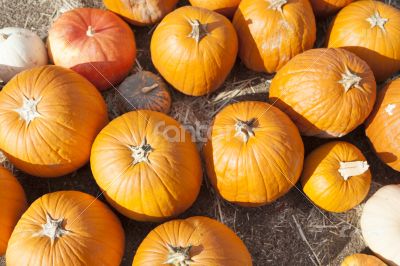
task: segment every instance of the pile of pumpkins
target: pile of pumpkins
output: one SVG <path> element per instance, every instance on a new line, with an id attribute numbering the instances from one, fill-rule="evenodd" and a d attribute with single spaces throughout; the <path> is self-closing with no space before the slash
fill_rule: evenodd
<path id="1" fill-rule="evenodd" d="M 304 148 L 301 135 L 323 138 L 340 138 L 365 122 L 367 136 L 381 161 L 400 172 L 400 79 L 391 80 L 377 95 L 376 82 L 385 80 L 400 69 L 400 10 L 378 1 L 286 0 L 190 0 L 191 4 L 174 10 L 178 0 L 103 0 L 109 11 L 90 8 L 75 9 L 62 14 L 49 29 L 46 48 L 39 37 L 26 29 L 8 28 L 0 30 L 0 79 L 6 84 L 0 93 L 0 149 L 15 167 L 33 176 L 53 178 L 73 173 L 89 161 L 95 179 L 110 205 L 125 216 L 138 221 L 163 222 L 179 215 L 189 208 L 198 197 L 203 175 L 201 157 L 189 132 L 178 122 L 169 116 L 171 97 L 164 81 L 153 73 L 142 71 L 128 77 L 136 58 L 135 36 L 126 22 L 139 26 L 158 24 L 152 36 L 150 48 L 152 62 L 159 73 L 171 86 L 184 94 L 195 96 L 210 94 L 222 85 L 235 64 L 237 55 L 246 67 L 257 72 L 276 73 L 270 85 L 269 102 L 245 101 L 226 106 L 215 116 L 203 154 L 207 175 L 218 194 L 227 201 L 249 207 L 269 204 L 285 194 L 300 180 L 304 192 L 314 205 L 331 212 L 346 212 L 362 202 L 370 190 L 371 174 L 368 163 L 358 147 L 343 141 L 332 141 L 317 148 L 304 159 Z M 0 168 L 0 255 L 6 254 L 7 265 L 120 265 L 125 241 L 122 227 L 114 213 L 96 197 L 77 191 L 61 191 L 43 195 L 28 207 L 23 189 L 14 176 L 4 168 Z M 225 225 L 207 217 L 192 217 L 185 220 L 172 220 L 159 225 L 143 240 L 134 257 L 133 265 L 252 265 L 251 256 L 242 241 Z M 373 256 L 357 254 L 345 259 L 342 265 L 400 265 L 400 185 L 389 185 L 382 188 L 366 202 L 361 219 L 362 233 L 367 244 L 385 263 Z M 120 109 L 127 113 L 109 122 L 105 101 L 99 91 L 115 88 L 122 98 Z M 326 48 L 312 49 L 316 39 L 315 16 L 323 18 L 338 11 L 327 33 Z M 55 65 L 48 65 L 48 56 Z"/>

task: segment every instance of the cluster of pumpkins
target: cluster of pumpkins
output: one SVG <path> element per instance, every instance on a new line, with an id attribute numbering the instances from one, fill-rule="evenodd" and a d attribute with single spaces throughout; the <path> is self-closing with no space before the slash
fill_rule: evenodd
<path id="1" fill-rule="evenodd" d="M 50 28 L 46 48 L 39 37 L 26 29 L 8 28 L 0 30 L 0 79 L 7 83 L 0 93 L 0 149 L 14 166 L 31 175 L 41 177 L 58 177 L 74 172 L 89 161 L 95 179 L 110 205 L 125 216 L 138 221 L 160 222 L 173 218 L 187 210 L 197 198 L 203 180 L 201 157 L 189 132 L 169 115 L 171 98 L 164 80 L 145 70 L 128 77 L 136 56 L 135 37 L 130 27 L 117 14 L 134 25 L 151 25 L 159 22 L 153 34 L 150 47 L 152 62 L 163 78 L 178 91 L 193 96 L 210 94 L 222 85 L 236 62 L 236 55 L 251 70 L 276 74 L 270 85 L 269 102 L 244 101 L 227 106 L 216 115 L 211 127 L 211 134 L 203 150 L 207 175 L 218 194 L 227 201 L 249 207 L 271 203 L 286 193 L 300 180 L 305 194 L 317 206 L 330 212 L 346 212 L 362 202 L 370 190 L 371 176 L 368 163 L 360 150 L 348 142 L 333 141 L 319 147 L 305 158 L 301 135 L 328 138 L 341 138 L 365 122 L 367 135 L 378 156 L 393 169 L 400 171 L 400 105 L 400 79 L 391 81 L 376 95 L 376 81 L 383 81 L 400 69 L 400 10 L 377 1 L 286 0 L 191 0 L 191 5 L 174 10 L 177 0 L 149 0 L 143 1 L 103 0 L 109 11 L 90 8 L 75 9 L 62 14 Z M 122 259 L 125 239 L 121 224 L 111 210 L 97 198 L 78 191 L 61 191 L 47 194 L 38 199 L 28 208 L 22 187 L 7 169 L 0 168 L 0 255 L 6 253 L 7 265 L 118 265 Z M 206 217 L 192 217 L 185 220 L 172 220 L 157 227 L 145 238 L 136 253 L 133 265 L 252 265 L 251 256 L 242 241 L 225 225 Z M 382 188 L 366 203 L 361 220 L 362 235 L 372 250 L 388 263 L 400 265 L 400 208 L 400 185 L 390 185 Z M 121 109 L 136 109 L 109 122 L 105 102 L 100 91 L 115 88 L 123 99 Z M 326 48 L 312 49 L 316 38 L 315 14 L 322 18 L 341 9 L 328 30 Z M 342 265 L 386 265 L 374 256 L 356 254 L 346 259 Z M 47 54 L 55 65 L 47 65 Z"/>

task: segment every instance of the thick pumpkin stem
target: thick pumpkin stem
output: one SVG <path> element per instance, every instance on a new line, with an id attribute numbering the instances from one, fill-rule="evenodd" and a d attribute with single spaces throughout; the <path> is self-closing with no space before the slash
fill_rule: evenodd
<path id="1" fill-rule="evenodd" d="M 56 239 L 61 237 L 69 233 L 69 231 L 62 228 L 64 218 L 57 219 L 53 219 L 50 215 L 46 213 L 46 224 L 43 224 L 42 227 L 43 229 L 40 235 L 49 237 L 51 241 L 52 245 Z"/>
<path id="2" fill-rule="evenodd" d="M 340 168 L 337 170 L 346 182 L 350 177 L 360 175 L 366 172 L 369 168 L 368 162 L 366 161 L 354 161 L 352 162 L 340 162 Z"/>
<path id="3" fill-rule="evenodd" d="M 235 136 L 239 137 L 243 139 L 243 141 L 247 143 L 250 138 L 250 137 L 255 136 L 254 129 L 254 124 L 256 119 L 252 119 L 248 121 L 244 121 L 238 120 L 235 126 L 235 130 L 236 130 Z"/>
<path id="4" fill-rule="evenodd" d="M 382 18 L 377 10 L 372 16 L 366 19 L 371 25 L 371 28 L 378 27 L 382 30 L 385 31 L 385 25 L 388 21 L 388 19 L 386 18 Z"/>
<path id="5" fill-rule="evenodd" d="M 38 105 L 42 98 L 40 97 L 37 99 L 31 98 L 33 99 L 27 98 L 25 95 L 23 98 L 23 104 L 20 108 L 13 110 L 18 113 L 20 117 L 20 119 L 25 121 L 28 126 L 34 119 L 41 117 L 41 116 L 37 109 L 37 105 Z"/>
<path id="6" fill-rule="evenodd" d="M 202 38 L 208 34 L 207 29 L 207 25 L 205 25 L 201 24 L 199 20 L 195 19 L 196 20 L 189 20 L 189 23 L 192 27 L 192 32 L 187 36 L 196 40 L 196 43 L 200 43 L 199 42 Z"/>
<path id="7" fill-rule="evenodd" d="M 282 8 L 285 4 L 287 4 L 288 1 L 286 0 L 270 0 L 269 3 L 270 4 L 268 8 L 273 10 L 281 12 L 283 11 Z"/>
<path id="8" fill-rule="evenodd" d="M 342 80 L 338 81 L 338 83 L 342 84 L 345 90 L 345 92 L 347 92 L 353 87 L 357 88 L 362 90 L 362 86 L 361 88 L 360 83 L 362 80 L 362 78 L 356 74 L 351 72 L 346 65 L 345 71 L 342 75 Z"/>
<path id="9" fill-rule="evenodd" d="M 154 84 L 153 85 L 144 87 L 141 89 L 142 93 L 146 93 L 145 94 L 150 92 L 157 88 L 158 86 L 158 84 L 156 83 Z"/>
<path id="10" fill-rule="evenodd" d="M 130 150 L 132 151 L 132 155 L 131 155 L 134 160 L 133 163 L 133 165 L 135 165 L 142 162 L 146 162 L 149 163 L 148 155 L 151 153 L 153 149 L 152 148 L 147 142 L 146 138 L 144 138 L 144 139 L 140 145 L 138 146 L 129 146 Z"/>
<path id="11" fill-rule="evenodd" d="M 0 33 L 0 40 L 7 40 L 9 36 L 9 35 L 2 33 Z"/>
<path id="12" fill-rule="evenodd" d="M 195 262 L 191 259 L 190 254 L 190 250 L 192 246 L 184 247 L 175 247 L 169 244 L 167 244 L 168 251 L 169 251 L 167 259 L 163 264 L 171 264 L 175 266 L 187 266 Z"/>
<path id="13" fill-rule="evenodd" d="M 87 31 L 86 30 L 86 35 L 89 37 L 93 37 L 96 32 L 95 31 L 92 26 L 89 25 Z"/>

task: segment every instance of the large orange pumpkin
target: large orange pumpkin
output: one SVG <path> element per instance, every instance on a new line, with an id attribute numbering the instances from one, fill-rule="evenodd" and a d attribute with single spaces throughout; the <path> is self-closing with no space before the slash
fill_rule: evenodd
<path id="1" fill-rule="evenodd" d="M 86 78 L 96 86 L 100 90 L 104 90 L 116 85 L 127 76 L 134 63 L 136 55 L 136 48 L 134 35 L 128 25 L 116 15 L 109 11 L 90 8 L 78 8 L 65 13 L 57 19 L 50 29 L 48 39 L 49 56 L 55 64 L 72 69 Z"/>
<path id="2" fill-rule="evenodd" d="M 18 181 L 9 171 L 4 168 L 0 166 L 0 233 L 0 256 L 4 255 L 6 251 L 8 241 L 14 228 L 21 216 L 25 210 L 27 205 L 24 191 L 22 187 Z"/>
<path id="3" fill-rule="evenodd" d="M 179 214 L 189 208 L 196 199 L 199 192 L 202 180 L 202 173 L 200 157 L 190 134 L 176 121 L 165 114 L 146 110 L 141 110 L 127 113 L 114 120 L 101 131 L 94 142 L 91 155 L 91 166 L 94 177 L 110 204 L 127 217 L 142 221 L 160 221 Z"/>
<path id="4" fill-rule="evenodd" d="M 213 121 L 209 139 L 205 146 L 204 151 L 208 175 L 215 189 L 225 200 L 245 206 L 259 206 L 272 202 L 290 190 L 299 179 L 303 165 L 304 151 L 302 140 L 298 131 L 294 124 L 285 114 L 275 107 L 266 103 L 249 101 L 233 104 L 228 106 L 218 113 Z"/>
<path id="5" fill-rule="evenodd" d="M 357 1 L 342 9 L 333 21 L 327 39 L 327 43 L 328 47 L 343 47 L 356 54 L 368 63 L 374 73 L 377 80 L 382 81 L 400 69 L 400 11 L 396 8 L 379 1 Z"/>
<path id="6" fill-rule="evenodd" d="M 315 15 L 319 17 L 325 17 L 333 14 L 338 11 L 342 8 L 354 1 L 355 0 L 310 0 L 313 10 Z"/>
<path id="7" fill-rule="evenodd" d="M 167 222 L 157 227 L 149 233 L 140 245 L 134 258 L 132 266 L 175 265 L 181 265 L 224 266 L 251 266 L 252 262 L 251 257 L 245 245 L 233 231 L 223 224 L 210 218 L 198 216 L 200 217 L 193 217 L 183 220 L 175 220 Z"/>
<path id="8" fill-rule="evenodd" d="M 219 13 L 230 18 L 233 17 L 234 14 L 241 0 L 189 0 L 190 4 L 194 6 L 205 8 Z"/>
<path id="9" fill-rule="evenodd" d="M 9 266 L 32 265 L 63 265 L 67 266 L 84 265 L 106 265 L 113 266 L 120 265 L 124 250 L 124 231 L 117 217 L 108 207 L 99 200 L 90 195 L 76 191 L 59 191 L 42 196 L 34 202 L 23 215 L 13 231 L 6 254 L 6 262 Z"/>
<path id="10" fill-rule="evenodd" d="M 174 87 L 185 94 L 189 95 L 198 96 L 210 93 L 220 87 L 230 72 L 235 62 L 238 46 L 237 36 L 235 30 L 229 20 L 222 15 L 206 9 L 190 6 L 186 6 L 176 10 L 165 17 L 155 30 L 151 42 L 151 55 L 153 63 L 162 76 Z"/>
<path id="11" fill-rule="evenodd" d="M 244 64 L 252 70 L 262 72 L 274 73 L 289 61 L 294 56 L 304 51 L 312 48 L 316 38 L 316 27 L 314 15 L 310 4 L 308 0 L 242 0 L 234 16 L 233 23 L 239 38 L 239 55 Z"/>
<path id="12" fill-rule="evenodd" d="M 104 4 L 106 8 L 122 16 L 129 22 L 135 25 L 141 26 L 154 24 L 160 21 L 163 17 L 174 9 L 176 4 L 177 4 L 178 0 L 125 0 L 103 0 Z"/>
<path id="13" fill-rule="evenodd" d="M 303 135 L 325 138 L 340 137 L 350 132 L 363 123 L 372 110 L 376 95 L 376 84 L 372 71 L 365 62 L 352 53 L 342 49 L 330 49 L 322 48 L 307 51 L 295 57 L 279 71 L 272 81 L 269 94 L 272 102 L 291 117 Z"/>
<path id="14" fill-rule="evenodd" d="M 43 177 L 57 177 L 73 172 L 82 166 L 89 160 L 90 150 L 95 137 L 108 120 L 106 105 L 101 95 L 91 83 L 73 71 L 56 66 L 43 66 L 24 71 L 13 78 L 3 89 L 0 93 L 0 148 L 15 166 L 32 175 Z"/>
<path id="15" fill-rule="evenodd" d="M 376 257 L 371 255 L 361 254 L 353 254 L 346 257 L 341 264 L 341 266 L 386 266 L 388 265 Z"/>
<path id="16" fill-rule="evenodd" d="M 385 163 L 394 169 L 400 172 L 400 149 L 398 139 L 400 135 L 400 77 L 386 85 L 386 87 L 379 92 L 376 105 L 366 124 L 366 134 L 379 158 Z"/>
<path id="17" fill-rule="evenodd" d="M 301 182 L 305 193 L 311 200 L 315 204 L 325 210 L 333 212 L 344 212 L 349 210 L 362 202 L 366 197 L 370 187 L 371 181 L 371 175 L 368 163 L 360 150 L 350 143 L 337 141 L 325 144 L 319 147 L 309 154 L 305 160 Z"/>

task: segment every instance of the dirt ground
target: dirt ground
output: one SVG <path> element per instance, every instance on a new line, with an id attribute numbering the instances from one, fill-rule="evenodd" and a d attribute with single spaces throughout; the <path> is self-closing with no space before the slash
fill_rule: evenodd
<path id="1" fill-rule="evenodd" d="M 245 243 L 252 254 L 254 265 L 339 265 L 344 256 L 357 252 L 371 253 L 363 243 L 359 227 L 359 221 L 362 205 L 344 214 L 332 214 L 316 208 L 304 195 L 299 184 L 285 196 L 270 205 L 257 208 L 244 208 L 225 202 L 216 195 L 205 177 L 199 197 L 191 209 L 178 218 L 183 218 L 196 215 L 203 215 L 215 218 L 232 228 Z M 246 99 L 261 100 L 266 101 L 269 81 L 273 77 L 247 70 L 238 60 L 232 73 L 222 88 L 210 96 L 200 97 L 191 97 L 185 96 L 171 89 L 173 100 L 171 115 L 187 126 L 199 122 L 203 124 L 209 123 L 213 116 L 226 104 Z M 99 0 L 0 0 L 0 27 L 12 26 L 25 27 L 37 32 L 44 40 L 47 35 L 47 30 L 53 20 L 63 12 L 72 8 L 82 6 L 103 8 Z M 100 192 L 93 178 L 88 165 L 71 175 L 56 179 L 42 179 L 29 176 L 13 168 L 8 162 L 4 162 L 5 166 L 9 167 L 22 183 L 30 202 L 47 193 L 62 190 L 79 190 L 98 196 Z M 362 126 L 342 139 L 352 143 L 361 149 L 367 158 L 373 173 L 373 180 L 370 195 L 383 185 L 393 183 L 400 183 L 400 174 L 381 163 L 371 149 Z M 126 248 L 122 265 L 131 265 L 135 251 L 144 237 L 156 224 L 136 222 L 120 216 L 126 235 Z M 138 49 L 137 63 L 132 71 L 132 73 L 141 69 L 155 71 L 150 59 L 149 48 L 152 27 L 134 28 Z M 111 119 L 120 115 L 115 105 L 116 92 L 112 90 L 103 93 L 108 105 Z M 307 153 L 327 141 L 314 138 L 303 138 Z M 320 47 L 324 40 L 324 33 L 329 21 L 319 21 L 318 26 L 318 40 L 315 47 Z M 400 0 L 390 2 L 400 8 Z M 5 264 L 0 257 L 0 265 Z M 181 1 L 180 5 L 184 5 L 186 1 Z M 201 143 L 197 146 L 201 149 Z"/>

